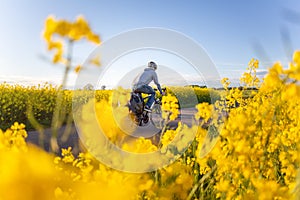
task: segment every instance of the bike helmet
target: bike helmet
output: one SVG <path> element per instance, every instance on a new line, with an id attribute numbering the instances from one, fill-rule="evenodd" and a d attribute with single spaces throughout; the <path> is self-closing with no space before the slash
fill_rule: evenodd
<path id="1" fill-rule="evenodd" d="M 157 64 L 155 62 L 151 61 L 148 63 L 148 67 L 153 69 L 156 70 L 157 68 Z"/>

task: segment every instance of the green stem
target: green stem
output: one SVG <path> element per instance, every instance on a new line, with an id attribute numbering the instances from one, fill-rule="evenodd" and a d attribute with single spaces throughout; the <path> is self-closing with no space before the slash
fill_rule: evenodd
<path id="1" fill-rule="evenodd" d="M 30 123 L 34 128 L 34 129 L 38 131 L 39 134 L 38 139 L 38 143 L 40 147 L 44 148 L 44 129 L 43 124 L 42 126 L 34 116 L 32 105 L 28 103 L 28 105 L 26 113 L 28 119 Z"/>
<path id="2" fill-rule="evenodd" d="M 52 130 L 51 145 L 51 149 L 53 152 L 57 152 L 58 150 L 57 138 L 58 134 L 58 129 L 61 127 L 64 120 L 65 119 L 66 111 L 63 112 L 63 106 L 64 90 L 67 83 L 67 77 L 69 72 L 71 68 L 72 54 L 73 40 L 69 40 L 68 43 L 67 63 L 66 64 L 62 82 L 62 84 L 58 89 L 57 94 L 57 98 L 55 107 L 53 113 L 52 123 L 51 126 Z"/>
<path id="3" fill-rule="evenodd" d="M 216 170 L 216 164 L 211 170 L 211 171 L 207 173 L 201 178 L 197 184 L 195 184 L 188 196 L 187 200 L 191 200 L 193 196 L 201 184 Z"/>
<path id="4" fill-rule="evenodd" d="M 62 84 L 62 89 L 64 89 L 65 85 L 66 87 L 67 81 L 68 74 L 71 68 L 72 64 L 72 60 L 73 44 L 73 40 L 69 40 L 68 43 L 68 48 L 67 61 L 64 74 Z"/>

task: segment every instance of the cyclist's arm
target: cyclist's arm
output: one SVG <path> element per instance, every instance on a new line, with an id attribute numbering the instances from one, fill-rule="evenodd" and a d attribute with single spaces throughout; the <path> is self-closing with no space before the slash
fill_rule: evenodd
<path id="1" fill-rule="evenodd" d="M 153 80 L 157 87 L 161 95 L 162 94 L 163 94 L 160 84 L 159 84 L 157 75 L 154 71 L 153 76 Z"/>

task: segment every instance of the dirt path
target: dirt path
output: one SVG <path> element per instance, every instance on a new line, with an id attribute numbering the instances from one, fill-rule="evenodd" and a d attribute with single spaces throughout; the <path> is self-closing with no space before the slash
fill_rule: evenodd
<path id="1" fill-rule="evenodd" d="M 77 155 L 80 151 L 80 139 L 78 133 L 74 124 L 69 125 L 61 127 L 58 132 L 57 142 L 58 142 L 59 149 L 64 148 L 72 147 L 74 155 Z M 26 140 L 28 142 L 39 146 L 43 146 L 46 151 L 50 151 L 50 144 L 52 132 L 50 128 L 43 130 L 43 135 L 37 131 L 29 131 L 28 136 Z M 130 134 L 129 139 L 134 139 L 139 137 L 143 137 L 152 139 L 155 144 L 156 142 L 155 135 L 159 134 L 161 130 L 157 129 L 153 125 L 149 125 L 145 127 L 138 127 L 134 133 Z M 181 109 L 181 121 L 189 126 L 191 126 L 194 119 L 194 115 L 197 109 L 191 108 Z M 170 128 L 176 128 L 178 123 L 178 119 L 174 121 L 172 121 L 168 124 Z M 43 145 L 41 145 L 39 141 L 43 141 Z"/>
<path id="2" fill-rule="evenodd" d="M 62 149 L 60 148 L 65 148 L 72 147 L 73 151 L 74 154 L 78 154 L 80 152 L 79 143 L 79 137 L 76 128 L 74 124 L 72 124 L 68 126 L 65 125 L 58 130 L 57 142 L 60 150 Z M 45 150 L 49 152 L 51 149 L 50 147 L 51 139 L 52 132 L 50 128 L 46 128 L 48 129 L 44 129 L 42 133 L 37 131 L 29 131 L 26 140 L 29 143 L 34 144 L 41 147 Z"/>

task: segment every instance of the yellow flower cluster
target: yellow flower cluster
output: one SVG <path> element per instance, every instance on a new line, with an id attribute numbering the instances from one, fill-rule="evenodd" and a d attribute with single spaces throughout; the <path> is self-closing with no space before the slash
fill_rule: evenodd
<path id="1" fill-rule="evenodd" d="M 163 112 L 162 113 L 162 117 L 167 120 L 174 120 L 178 117 L 179 113 L 179 107 L 177 98 L 174 96 L 169 94 L 165 96 L 163 96 L 162 101 L 162 107 L 161 107 Z"/>
<path id="2" fill-rule="evenodd" d="M 158 172 L 156 178 L 153 173 L 133 174 L 122 172 L 109 168 L 95 160 L 95 158 L 88 153 L 80 153 L 76 158 L 72 153 L 72 148 L 62 149 L 61 156 L 54 157 L 38 148 L 32 146 L 28 146 L 25 142 L 26 132 L 23 124 L 15 123 L 11 128 L 0 134 L 0 153 L 1 157 L 0 162 L 1 177 L 0 182 L 0 196 L 6 199 L 10 199 L 14 200 L 21 199 L 31 200 L 36 199 L 44 199 L 48 200 L 61 199 L 105 199 L 116 200 L 124 198 L 129 199 L 169 199 L 172 195 L 174 198 L 185 199 L 193 182 L 191 173 L 189 168 L 181 163 L 177 162 Z M 141 139 L 143 145 L 148 143 L 145 139 Z M 143 146 L 138 147 L 143 149 Z"/>
<path id="3" fill-rule="evenodd" d="M 249 87 L 259 87 L 260 81 L 258 77 L 256 75 L 256 70 L 258 69 L 259 65 L 259 61 L 255 59 L 250 59 L 252 60 L 248 63 L 247 72 L 244 72 L 241 78 L 240 79 L 241 84 L 244 84 L 244 86 Z"/>
<path id="4" fill-rule="evenodd" d="M 58 36 L 61 38 L 66 38 L 71 44 L 73 41 L 77 41 L 85 38 L 86 39 L 91 42 L 98 44 L 100 43 L 100 39 L 97 34 L 93 33 L 88 23 L 83 16 L 78 16 L 74 22 L 70 22 L 65 20 L 59 20 L 55 18 L 55 17 L 51 15 L 46 19 L 45 24 L 43 35 L 44 38 L 48 44 L 48 50 L 56 50 L 56 53 L 54 54 L 53 61 L 55 63 L 61 62 L 66 64 L 67 60 L 62 57 L 64 52 L 63 47 L 63 42 L 60 40 L 56 40 L 55 37 Z M 81 67 L 77 67 L 76 70 L 79 71 Z"/>
<path id="5" fill-rule="evenodd" d="M 122 147 L 123 150 L 131 152 L 140 153 L 146 153 L 153 152 L 157 150 L 157 146 L 154 145 L 151 141 L 151 140 L 141 137 L 136 140 L 135 140 L 131 143 L 125 143 Z"/>
<path id="6" fill-rule="evenodd" d="M 297 170 L 299 166 L 299 136 L 300 130 L 299 126 L 300 116 L 298 112 L 300 108 L 300 86 L 297 78 L 299 73 L 297 66 L 297 58 L 298 52 L 296 52 L 289 69 L 284 70 L 280 63 L 276 63 L 269 71 L 269 73 L 263 81 L 258 91 L 254 93 L 250 98 L 243 98 L 243 91 L 234 89 L 228 92 L 225 98 L 229 104 L 224 104 L 230 106 L 228 119 L 223 119 L 223 123 L 219 125 L 220 139 L 214 148 L 207 157 L 198 161 L 200 165 L 205 165 L 209 160 L 213 159 L 217 168 L 214 176 L 217 183 L 214 187 L 216 193 L 216 197 L 222 199 L 252 199 L 258 197 L 261 199 L 290 199 L 296 182 Z M 258 66 L 258 61 L 252 60 L 249 64 L 249 68 L 250 72 L 243 76 L 242 81 L 248 86 L 255 86 L 258 82 L 256 77 L 255 70 Z M 237 101 L 239 106 L 232 107 Z M 199 149 L 203 145 L 199 143 Z"/>
<path id="7" fill-rule="evenodd" d="M 16 150 L 20 149 L 24 149 L 26 148 L 26 144 L 25 139 L 27 137 L 27 133 L 25 130 L 25 125 L 21 123 L 15 122 L 13 125 L 4 132 L 0 129 L 0 151 L 3 150 L 13 149 Z"/>
<path id="8" fill-rule="evenodd" d="M 5 131 L 0 130 L 0 172 L 1 176 L 0 183 L 0 195 L 1 199 L 9 199 L 13 200 L 24 199 L 30 200 L 37 199 L 41 199 L 50 200 L 57 199 L 54 192 L 57 187 L 65 188 L 68 184 L 67 178 L 55 168 L 53 161 L 53 156 L 40 149 L 31 145 L 27 145 L 25 141 L 27 135 L 24 124 L 15 123 Z"/>
<path id="9" fill-rule="evenodd" d="M 202 103 L 201 103 L 196 106 L 196 107 L 198 111 L 195 115 L 195 119 L 199 120 L 202 119 L 205 121 L 203 122 L 208 122 L 211 118 L 213 114 L 213 105 L 210 104 L 206 102 Z"/>
<path id="10" fill-rule="evenodd" d="M 147 174 L 141 175 L 125 173 L 112 169 L 111 169 L 100 163 L 88 153 L 80 153 L 76 159 L 72 154 L 72 148 L 62 149 L 62 156 L 55 159 L 56 168 L 70 178 L 69 183 L 70 188 L 66 190 L 59 188 L 55 189 L 56 197 L 63 199 L 63 198 L 78 199 L 97 199 L 102 198 L 115 200 L 127 197 L 130 199 L 135 199 L 143 191 L 148 189 L 152 186 L 153 182 Z"/>

